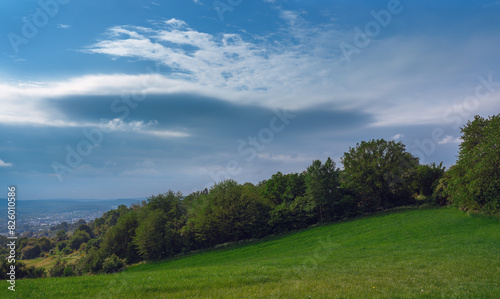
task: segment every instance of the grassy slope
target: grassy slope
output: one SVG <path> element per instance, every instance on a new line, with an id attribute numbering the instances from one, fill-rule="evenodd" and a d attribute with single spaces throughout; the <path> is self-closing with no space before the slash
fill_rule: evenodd
<path id="1" fill-rule="evenodd" d="M 28 260 L 20 260 L 28 266 L 43 267 L 47 270 L 51 269 L 56 263 L 58 261 L 58 257 L 56 256 L 50 256 L 46 258 L 39 258 Z M 74 262 L 81 256 L 77 253 L 73 253 L 73 254 L 61 256 L 61 260 L 66 261 L 69 263 L 73 263 Z"/>
<path id="2" fill-rule="evenodd" d="M 77 297 L 88 298 L 130 298 L 215 297 L 284 297 L 288 298 L 365 297 L 473 297 L 500 298 L 500 221 L 496 218 L 470 216 L 454 209 L 427 209 L 393 212 L 311 229 L 278 238 L 270 239 L 232 248 L 224 248 L 167 261 L 130 267 L 127 271 L 118 274 L 63 278 L 52 278 L 18 281 L 16 294 L 20 297 L 67 298 Z M 2 294 L 8 285 L 1 282 Z"/>

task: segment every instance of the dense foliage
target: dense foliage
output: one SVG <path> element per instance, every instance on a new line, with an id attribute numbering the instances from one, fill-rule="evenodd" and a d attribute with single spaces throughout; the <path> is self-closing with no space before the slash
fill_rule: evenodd
<path id="1" fill-rule="evenodd" d="M 362 209 L 369 211 L 413 203 L 412 194 L 412 179 L 417 168 L 419 160 L 405 150 L 403 142 L 387 141 L 380 139 L 379 140 L 363 141 L 354 148 L 350 148 L 348 152 L 342 157 L 342 162 L 344 166 L 343 177 L 343 182 L 344 188 L 353 191 L 360 200 L 360 205 Z"/>
<path id="2" fill-rule="evenodd" d="M 500 114 L 487 119 L 477 116 L 471 121 L 461 128 L 463 142 L 461 143 L 458 160 L 455 166 L 451 168 L 447 191 L 453 204 L 466 210 L 479 210 L 487 213 L 496 214 L 500 213 Z"/>

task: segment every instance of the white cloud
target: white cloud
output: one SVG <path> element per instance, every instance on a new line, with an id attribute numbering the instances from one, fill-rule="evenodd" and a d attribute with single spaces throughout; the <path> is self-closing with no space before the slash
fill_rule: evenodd
<path id="1" fill-rule="evenodd" d="M 396 140 L 403 138 L 405 136 L 402 134 L 397 134 L 393 136 L 392 135 L 391 139 Z"/>
<path id="2" fill-rule="evenodd" d="M 58 24 L 57 27 L 61 29 L 69 29 L 71 26 L 72 25 L 62 24 Z"/>
<path id="3" fill-rule="evenodd" d="M 14 165 L 11 163 L 7 163 L 0 159 L 0 167 L 11 167 Z"/>
<path id="4" fill-rule="evenodd" d="M 310 89 L 316 87 L 325 90 L 331 71 L 335 68 L 336 60 L 318 55 L 335 45 L 334 41 L 337 37 L 335 31 L 312 28 L 307 31 L 295 29 L 279 43 L 261 37 L 254 39 L 237 34 L 212 35 L 194 30 L 181 20 L 172 19 L 165 22 L 158 28 L 148 28 L 133 26 L 119 26 L 108 29 L 108 33 L 111 38 L 97 43 L 89 47 L 85 52 L 109 55 L 113 57 L 130 57 L 161 62 L 176 72 L 169 77 L 194 83 L 206 91 L 210 89 L 225 89 L 223 99 L 232 99 L 236 93 L 239 101 L 247 95 L 255 102 L 268 106 L 280 106 L 285 105 L 306 106 L 326 101 L 332 94 L 323 94 L 318 97 L 309 93 Z M 300 15 L 293 12 L 284 12 L 285 18 L 294 23 L 302 23 Z M 309 103 L 301 101 L 291 101 L 291 95 L 297 96 L 308 92 Z M 274 100 L 269 102 L 270 97 Z"/>
<path id="5" fill-rule="evenodd" d="M 442 144 L 454 143 L 459 144 L 463 141 L 460 137 L 456 137 L 456 138 L 450 135 L 446 135 L 444 139 L 438 142 L 438 144 L 444 145 Z"/>

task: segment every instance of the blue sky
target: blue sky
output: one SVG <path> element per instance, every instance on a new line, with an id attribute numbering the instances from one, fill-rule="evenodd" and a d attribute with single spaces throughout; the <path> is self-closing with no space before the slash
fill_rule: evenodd
<path id="1" fill-rule="evenodd" d="M 256 183 L 278 172 L 301 172 L 314 160 L 330 157 L 341 167 L 340 156 L 359 141 L 373 139 L 401 140 L 424 163 L 443 161 L 446 166 L 454 164 L 458 151 L 460 128 L 475 115 L 488 116 L 500 112 L 500 1 L 379 1 L 181 0 L 174 1 L 110 0 L 43 0 L 0 3 L 0 180 L 4 186 L 18 185 L 20 199 L 78 198 L 101 199 L 145 197 L 172 189 L 188 193 L 211 186 L 216 181 L 228 178 Z"/>

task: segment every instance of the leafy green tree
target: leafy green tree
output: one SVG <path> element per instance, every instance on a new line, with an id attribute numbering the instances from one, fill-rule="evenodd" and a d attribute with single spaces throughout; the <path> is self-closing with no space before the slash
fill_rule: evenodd
<path id="1" fill-rule="evenodd" d="M 103 269 L 102 269 L 104 273 L 113 273 L 118 272 L 124 269 L 125 265 L 124 261 L 118 257 L 118 256 L 114 254 L 107 258 L 106 258 L 103 264 Z"/>
<path id="2" fill-rule="evenodd" d="M 99 238 L 90 239 L 87 243 L 86 249 L 85 250 L 87 254 L 91 249 L 93 249 L 98 250 L 100 248 L 103 241 L 103 237 L 99 237 Z"/>
<path id="3" fill-rule="evenodd" d="M 75 274 L 74 269 L 73 271 L 73 267 L 70 266 L 66 266 L 66 268 L 64 268 L 63 275 L 61 276 L 66 277 L 74 276 Z"/>
<path id="4" fill-rule="evenodd" d="M 93 233 L 92 230 L 89 225 L 85 224 L 80 224 L 75 231 L 82 231 L 87 232 L 91 239 L 93 237 Z"/>
<path id="5" fill-rule="evenodd" d="M 443 162 L 439 163 L 441 164 L 436 165 L 436 163 L 432 163 L 428 165 L 418 165 L 415 171 L 415 176 L 414 187 L 416 191 L 422 195 L 426 196 L 430 196 L 433 194 L 434 190 L 439 183 L 439 179 L 442 178 L 445 172 L 445 167 L 442 166 Z"/>
<path id="6" fill-rule="evenodd" d="M 449 182 L 451 178 L 450 176 L 450 172 L 448 169 L 443 175 L 438 181 L 438 182 L 434 190 L 433 195 L 432 195 L 435 201 L 435 204 L 442 206 L 448 204 L 449 200 L 449 194 L 447 193 L 448 185 Z"/>
<path id="7" fill-rule="evenodd" d="M 137 211 L 129 211 L 129 212 L 119 217 L 117 224 L 109 229 L 104 236 L 102 243 L 102 249 L 106 256 L 116 255 L 120 258 L 125 259 L 130 263 L 136 262 L 140 260 L 139 254 L 136 246 L 132 242 L 139 224 L 138 219 Z M 92 242 L 92 240 L 88 242 L 90 247 L 98 247 L 97 241 Z"/>
<path id="8" fill-rule="evenodd" d="M 202 202 L 190 212 L 188 227 L 183 231 L 194 237 L 196 246 L 203 247 L 210 247 L 217 244 L 251 238 L 260 237 L 266 234 L 268 230 L 267 226 L 269 207 L 262 198 L 258 188 L 250 184 L 240 185 L 233 180 L 226 180 L 213 186 Z"/>
<path id="9" fill-rule="evenodd" d="M 74 226 L 78 227 L 78 226 L 82 224 L 86 224 L 86 221 L 83 219 L 79 219 L 78 221 L 74 223 Z"/>
<path id="10" fill-rule="evenodd" d="M 57 243 L 56 246 L 59 251 L 61 251 L 65 248 L 67 247 L 68 243 L 67 241 L 61 241 Z"/>
<path id="11" fill-rule="evenodd" d="M 453 204 L 460 208 L 467 210 L 479 210 L 487 213 L 496 214 L 500 213 L 500 114 L 490 117 L 486 119 L 479 116 L 475 116 L 474 120 L 469 122 L 461 129 L 463 141 L 460 146 L 459 156 L 456 165 L 450 169 L 450 179 L 447 187 L 447 191 Z"/>
<path id="12" fill-rule="evenodd" d="M 90 239 L 90 238 L 87 232 L 78 230 L 76 231 L 75 231 L 73 235 L 70 239 L 68 244 L 70 249 L 77 250 L 80 248 L 81 244 L 88 242 Z"/>
<path id="13" fill-rule="evenodd" d="M 294 173 L 288 174 L 286 175 L 287 179 L 287 185 L 283 198 L 285 201 L 290 202 L 294 201 L 296 198 L 305 196 L 306 190 L 306 184 L 305 180 L 306 172 L 301 172 L 303 173 Z"/>
<path id="14" fill-rule="evenodd" d="M 32 259 L 36 258 L 40 256 L 41 250 L 40 246 L 37 244 L 33 246 L 29 245 L 25 247 L 21 250 L 22 258 L 25 259 Z"/>
<path id="15" fill-rule="evenodd" d="M 357 144 L 355 148 L 351 148 L 343 156 L 341 160 L 344 166 L 342 174 L 342 183 L 343 187 L 357 196 L 360 205 L 364 210 L 372 211 L 381 208 L 387 208 L 399 205 L 407 204 L 412 202 L 411 191 L 411 181 L 418 163 L 418 159 L 406 151 L 405 146 L 402 142 L 388 141 L 381 139 L 376 140 L 364 141 Z"/>
<path id="16" fill-rule="evenodd" d="M 91 248 L 88 253 L 78 260 L 75 268 L 78 274 L 92 273 L 96 274 L 102 272 L 103 264 L 106 258 L 105 253 L 101 250 L 96 250 L 95 248 Z"/>
<path id="17" fill-rule="evenodd" d="M 43 237 L 39 239 L 38 243 L 40 246 L 41 250 L 46 252 L 53 248 L 54 246 L 50 239 L 47 238 L 47 237 Z"/>
<path id="18" fill-rule="evenodd" d="M 180 192 L 175 193 L 174 191 L 170 190 L 165 193 L 154 196 L 154 195 L 148 198 L 148 207 L 153 210 L 160 210 L 165 213 L 168 218 L 173 219 L 179 218 L 186 213 L 185 209 L 181 203 L 183 196 Z"/>
<path id="19" fill-rule="evenodd" d="M 340 186 L 339 171 L 336 167 L 335 162 L 329 157 L 324 164 L 319 160 L 315 160 L 307 169 L 305 180 L 306 188 L 306 195 L 311 198 L 318 208 L 320 221 L 330 220 L 334 217 L 336 200 L 337 202 L 340 197 L 339 190 Z"/>
<path id="20" fill-rule="evenodd" d="M 100 218 L 96 218 L 94 221 L 94 236 L 100 236 L 104 233 L 106 228 L 105 223 L 105 218 L 101 217 Z"/>
<path id="21" fill-rule="evenodd" d="M 276 172 L 278 173 L 272 175 L 270 179 L 266 181 L 265 186 L 263 190 L 263 196 L 268 199 L 271 203 L 275 205 L 279 205 L 285 201 L 284 195 L 288 186 L 288 181 L 287 177 L 280 172 Z"/>
<path id="22" fill-rule="evenodd" d="M 109 212 L 104 213 L 103 217 L 105 220 L 104 224 L 106 228 L 109 228 L 113 226 L 117 223 L 120 216 L 128 212 L 129 209 L 124 205 L 119 205 L 117 209 L 108 211 Z"/>
<path id="23" fill-rule="evenodd" d="M 281 172 L 278 172 L 275 174 L 263 184 L 262 192 L 262 196 L 268 200 L 274 205 L 279 205 L 284 202 L 291 203 L 296 198 L 300 196 L 304 196 L 306 187 L 305 186 L 305 181 L 304 174 L 299 174 L 295 173 L 283 175 Z"/>
<path id="24" fill-rule="evenodd" d="M 74 276 L 74 271 L 70 265 L 68 265 L 67 261 L 63 261 L 59 259 L 60 260 L 57 260 L 54 266 L 49 270 L 49 275 L 52 277 Z"/>
<path id="25" fill-rule="evenodd" d="M 174 255 L 179 249 L 176 245 L 176 238 L 181 239 L 178 236 L 172 223 L 165 214 L 160 210 L 153 210 L 148 214 L 147 218 L 142 221 L 136 231 L 136 235 L 134 238 L 134 243 L 137 247 L 140 254 L 147 260 L 154 260 Z"/>
<path id="26" fill-rule="evenodd" d="M 68 237 L 65 231 L 63 230 L 61 230 L 57 232 L 56 236 L 58 241 L 63 241 L 68 239 Z"/>
<path id="27" fill-rule="evenodd" d="M 191 209 L 198 204 L 201 199 L 205 194 L 204 195 L 201 191 L 197 191 L 185 196 L 182 200 L 182 205 L 184 210 L 188 213 L 190 209 Z M 208 195 L 208 190 L 207 193 Z"/>
<path id="28" fill-rule="evenodd" d="M 149 260 L 157 259 L 174 255 L 180 251 L 182 247 L 180 234 L 180 230 L 185 222 L 185 209 L 182 203 L 182 194 L 179 192 L 175 193 L 170 189 L 168 192 L 150 197 L 147 204 L 141 211 L 140 217 L 143 219 L 137 227 L 135 236 L 133 238 L 133 243 L 142 257 Z"/>
<path id="29" fill-rule="evenodd" d="M 51 230 L 57 231 L 62 230 L 65 232 L 67 232 L 69 229 L 69 224 L 67 222 L 64 222 L 60 223 L 60 224 L 53 227 L 51 227 Z"/>

